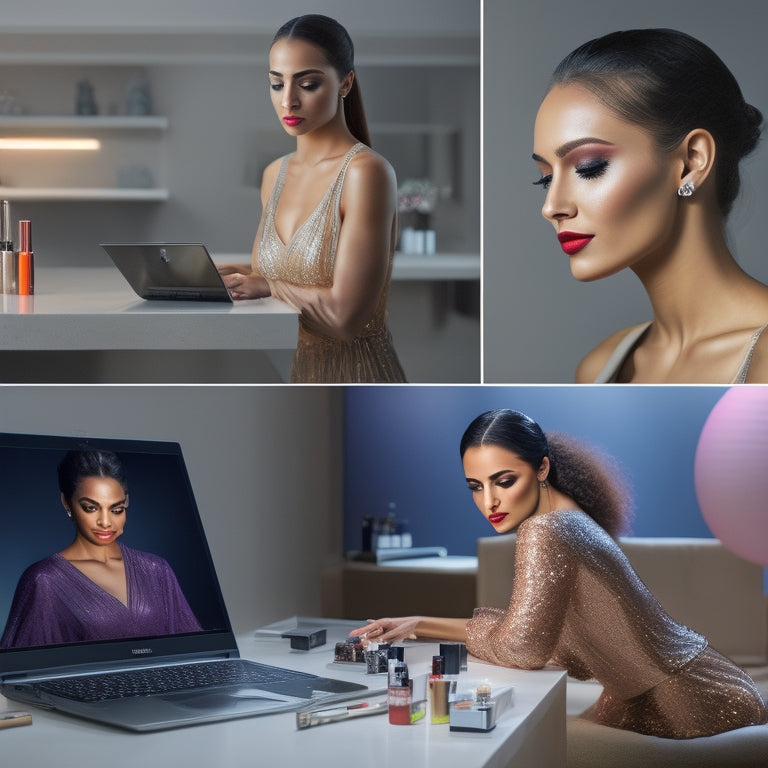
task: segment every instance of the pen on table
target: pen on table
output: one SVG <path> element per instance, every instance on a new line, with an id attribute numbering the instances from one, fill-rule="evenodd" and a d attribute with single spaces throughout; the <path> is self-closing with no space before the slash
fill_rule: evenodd
<path id="1" fill-rule="evenodd" d="M 314 726 L 361 717 L 382 714 L 388 710 L 388 703 L 386 699 L 375 703 L 363 702 L 347 706 L 300 712 L 296 712 L 296 724 L 298 729 L 304 729 Z"/>
<path id="2" fill-rule="evenodd" d="M 28 725 L 32 725 L 32 717 L 30 713 L 25 711 L 7 711 L 3 712 L 0 712 L 0 729 Z"/>

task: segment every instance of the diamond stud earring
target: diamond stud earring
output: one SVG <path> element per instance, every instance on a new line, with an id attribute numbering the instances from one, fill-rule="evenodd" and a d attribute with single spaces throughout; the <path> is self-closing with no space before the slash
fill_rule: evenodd
<path id="1" fill-rule="evenodd" d="M 678 188 L 677 192 L 678 196 L 683 197 L 690 197 L 693 193 L 695 189 L 695 185 L 690 181 L 686 181 Z"/>

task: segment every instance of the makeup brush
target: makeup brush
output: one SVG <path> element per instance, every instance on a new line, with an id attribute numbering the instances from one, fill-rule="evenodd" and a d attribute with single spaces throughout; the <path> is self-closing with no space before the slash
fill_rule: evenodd
<path id="1" fill-rule="evenodd" d="M 329 709 L 304 711 L 296 713 L 296 721 L 297 729 L 305 729 L 313 726 L 373 715 L 382 714 L 388 711 L 388 703 L 386 699 L 375 703 L 364 702 L 343 707 Z"/>

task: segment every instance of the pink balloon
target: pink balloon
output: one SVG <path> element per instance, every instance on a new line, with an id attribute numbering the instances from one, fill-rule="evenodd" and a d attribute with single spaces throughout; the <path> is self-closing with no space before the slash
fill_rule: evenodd
<path id="1" fill-rule="evenodd" d="M 697 498 L 704 518 L 712 533 L 731 551 L 752 562 L 768 566 L 768 387 L 738 387 L 728 390 L 713 408 L 702 430 L 695 456 L 694 480 Z"/>

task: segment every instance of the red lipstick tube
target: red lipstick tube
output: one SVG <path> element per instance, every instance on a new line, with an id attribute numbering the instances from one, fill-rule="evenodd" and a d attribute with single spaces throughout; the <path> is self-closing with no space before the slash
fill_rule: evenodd
<path id="1" fill-rule="evenodd" d="M 31 239 L 31 220 L 19 220 L 19 250 L 17 253 L 17 283 L 19 295 L 30 295 L 34 294 L 34 254 L 32 250 Z"/>

